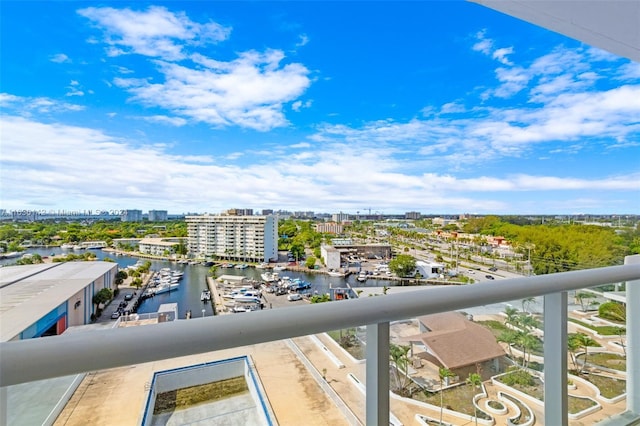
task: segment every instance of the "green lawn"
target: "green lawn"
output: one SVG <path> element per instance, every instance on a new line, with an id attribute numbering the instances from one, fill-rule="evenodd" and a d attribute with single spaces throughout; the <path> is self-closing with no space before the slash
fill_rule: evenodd
<path id="1" fill-rule="evenodd" d="M 594 326 L 572 318 L 569 318 L 569 321 L 580 325 L 595 331 L 599 334 L 604 336 L 605 335 L 618 335 L 620 330 L 624 333 L 626 331 L 624 327 L 612 326 Z"/>
<path id="2" fill-rule="evenodd" d="M 443 390 L 443 407 L 449 409 L 469 415 L 474 416 L 474 406 L 472 402 L 473 396 L 482 391 L 479 389 L 474 389 L 466 384 Z M 429 403 L 440 408 L 440 393 L 438 392 L 431 393 L 425 392 L 418 392 L 413 395 L 413 399 Z M 483 419 L 490 419 L 489 415 L 478 409 L 478 418 Z"/>
<path id="3" fill-rule="evenodd" d="M 613 398 L 617 396 L 621 395 L 626 392 L 626 381 L 621 379 L 615 379 L 603 376 L 591 374 L 582 377 L 595 385 L 600 391 L 603 397 L 608 398 Z"/>
<path id="4" fill-rule="evenodd" d="M 588 363 L 607 368 L 614 369 L 620 371 L 626 371 L 626 360 L 624 356 L 618 354 L 606 353 L 589 353 L 588 357 L 587 359 Z M 580 358 L 584 358 L 584 354 L 578 357 Z"/>

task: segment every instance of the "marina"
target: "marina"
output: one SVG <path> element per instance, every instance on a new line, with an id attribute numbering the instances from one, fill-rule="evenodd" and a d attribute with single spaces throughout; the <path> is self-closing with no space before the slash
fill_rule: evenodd
<path id="1" fill-rule="evenodd" d="M 314 271 L 304 272 L 296 270 L 288 270 L 287 266 L 280 264 L 266 264 L 236 268 L 236 264 L 228 263 L 217 267 L 216 278 L 225 277 L 221 283 L 221 289 L 224 289 L 224 280 L 234 280 L 251 282 L 269 298 L 273 300 L 285 299 L 290 290 L 307 296 L 315 294 L 335 293 L 338 297 L 342 297 L 348 289 L 367 286 L 396 286 L 397 282 L 379 277 L 369 276 L 366 282 L 360 282 L 355 274 L 346 276 L 342 273 L 335 276 L 325 273 Z M 171 270 L 182 277 L 177 283 L 169 281 L 169 288 L 160 291 L 156 290 L 153 297 L 141 297 L 135 310 L 139 314 L 156 313 L 162 304 L 178 303 L 178 319 L 186 319 L 188 311 L 197 316 L 213 316 L 214 312 L 212 295 L 203 298 L 203 290 L 209 290 L 207 279 L 210 267 L 194 261 L 173 261 L 148 259 L 151 264 L 151 271 Z M 121 269 L 131 267 L 144 258 L 121 255 L 99 249 L 95 249 L 90 251 L 100 260 L 108 257 L 118 264 Z M 19 254 L 38 254 L 44 258 L 55 255 L 66 255 L 74 251 L 57 247 L 31 248 Z M 0 264 L 13 264 L 16 258 L 0 260 Z M 141 290 L 137 289 L 122 290 L 133 293 Z M 266 308 L 269 306 L 262 298 Z M 276 282 L 283 282 L 279 287 Z"/>

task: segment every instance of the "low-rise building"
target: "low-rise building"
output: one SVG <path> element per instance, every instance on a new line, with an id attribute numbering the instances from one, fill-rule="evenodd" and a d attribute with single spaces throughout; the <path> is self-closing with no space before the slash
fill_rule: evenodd
<path id="1" fill-rule="evenodd" d="M 138 246 L 139 253 L 161 256 L 167 256 L 175 254 L 179 245 L 185 243 L 186 238 L 172 237 L 174 238 L 145 238 L 139 241 Z"/>

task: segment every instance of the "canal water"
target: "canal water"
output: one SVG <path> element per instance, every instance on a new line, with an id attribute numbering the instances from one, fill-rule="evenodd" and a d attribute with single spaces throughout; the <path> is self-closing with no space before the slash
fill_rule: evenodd
<path id="1" fill-rule="evenodd" d="M 183 271 L 184 275 L 179 287 L 174 291 L 164 293 L 142 301 L 136 312 L 141 313 L 149 313 L 156 312 L 161 304 L 168 303 L 178 303 L 178 317 L 184 318 L 187 311 L 191 310 L 193 317 L 214 315 L 211 303 L 203 303 L 200 299 L 201 291 L 206 288 L 206 278 L 209 268 L 201 265 L 186 265 L 168 261 L 150 260 L 152 270 L 156 271 L 162 268 Z M 370 279 L 363 283 L 357 281 L 355 274 L 348 277 L 332 277 L 325 274 L 288 271 L 281 271 L 278 275 L 301 279 L 311 284 L 310 292 L 327 293 L 330 287 L 337 288 L 349 286 L 353 288 L 371 286 L 386 286 L 390 287 L 396 285 L 395 281 Z M 218 268 L 216 275 L 234 275 L 261 280 L 260 274 L 265 270 L 249 267 L 244 269 L 226 268 Z M 113 253 L 96 250 L 92 250 L 99 261 L 107 257 L 116 261 L 121 269 L 135 264 L 140 258 L 125 256 L 117 256 Z M 80 254 L 85 251 L 62 250 L 58 247 L 28 249 L 25 253 L 37 253 L 43 257 L 47 256 L 72 253 Z M 8 265 L 15 263 L 18 258 L 0 260 L 0 264 Z"/>

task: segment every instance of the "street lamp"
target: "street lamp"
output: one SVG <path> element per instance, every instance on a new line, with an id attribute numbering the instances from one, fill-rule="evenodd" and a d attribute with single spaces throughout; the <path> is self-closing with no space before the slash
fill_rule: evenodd
<path id="1" fill-rule="evenodd" d="M 205 309 L 202 309 L 202 316 L 204 319 L 205 313 Z"/>

